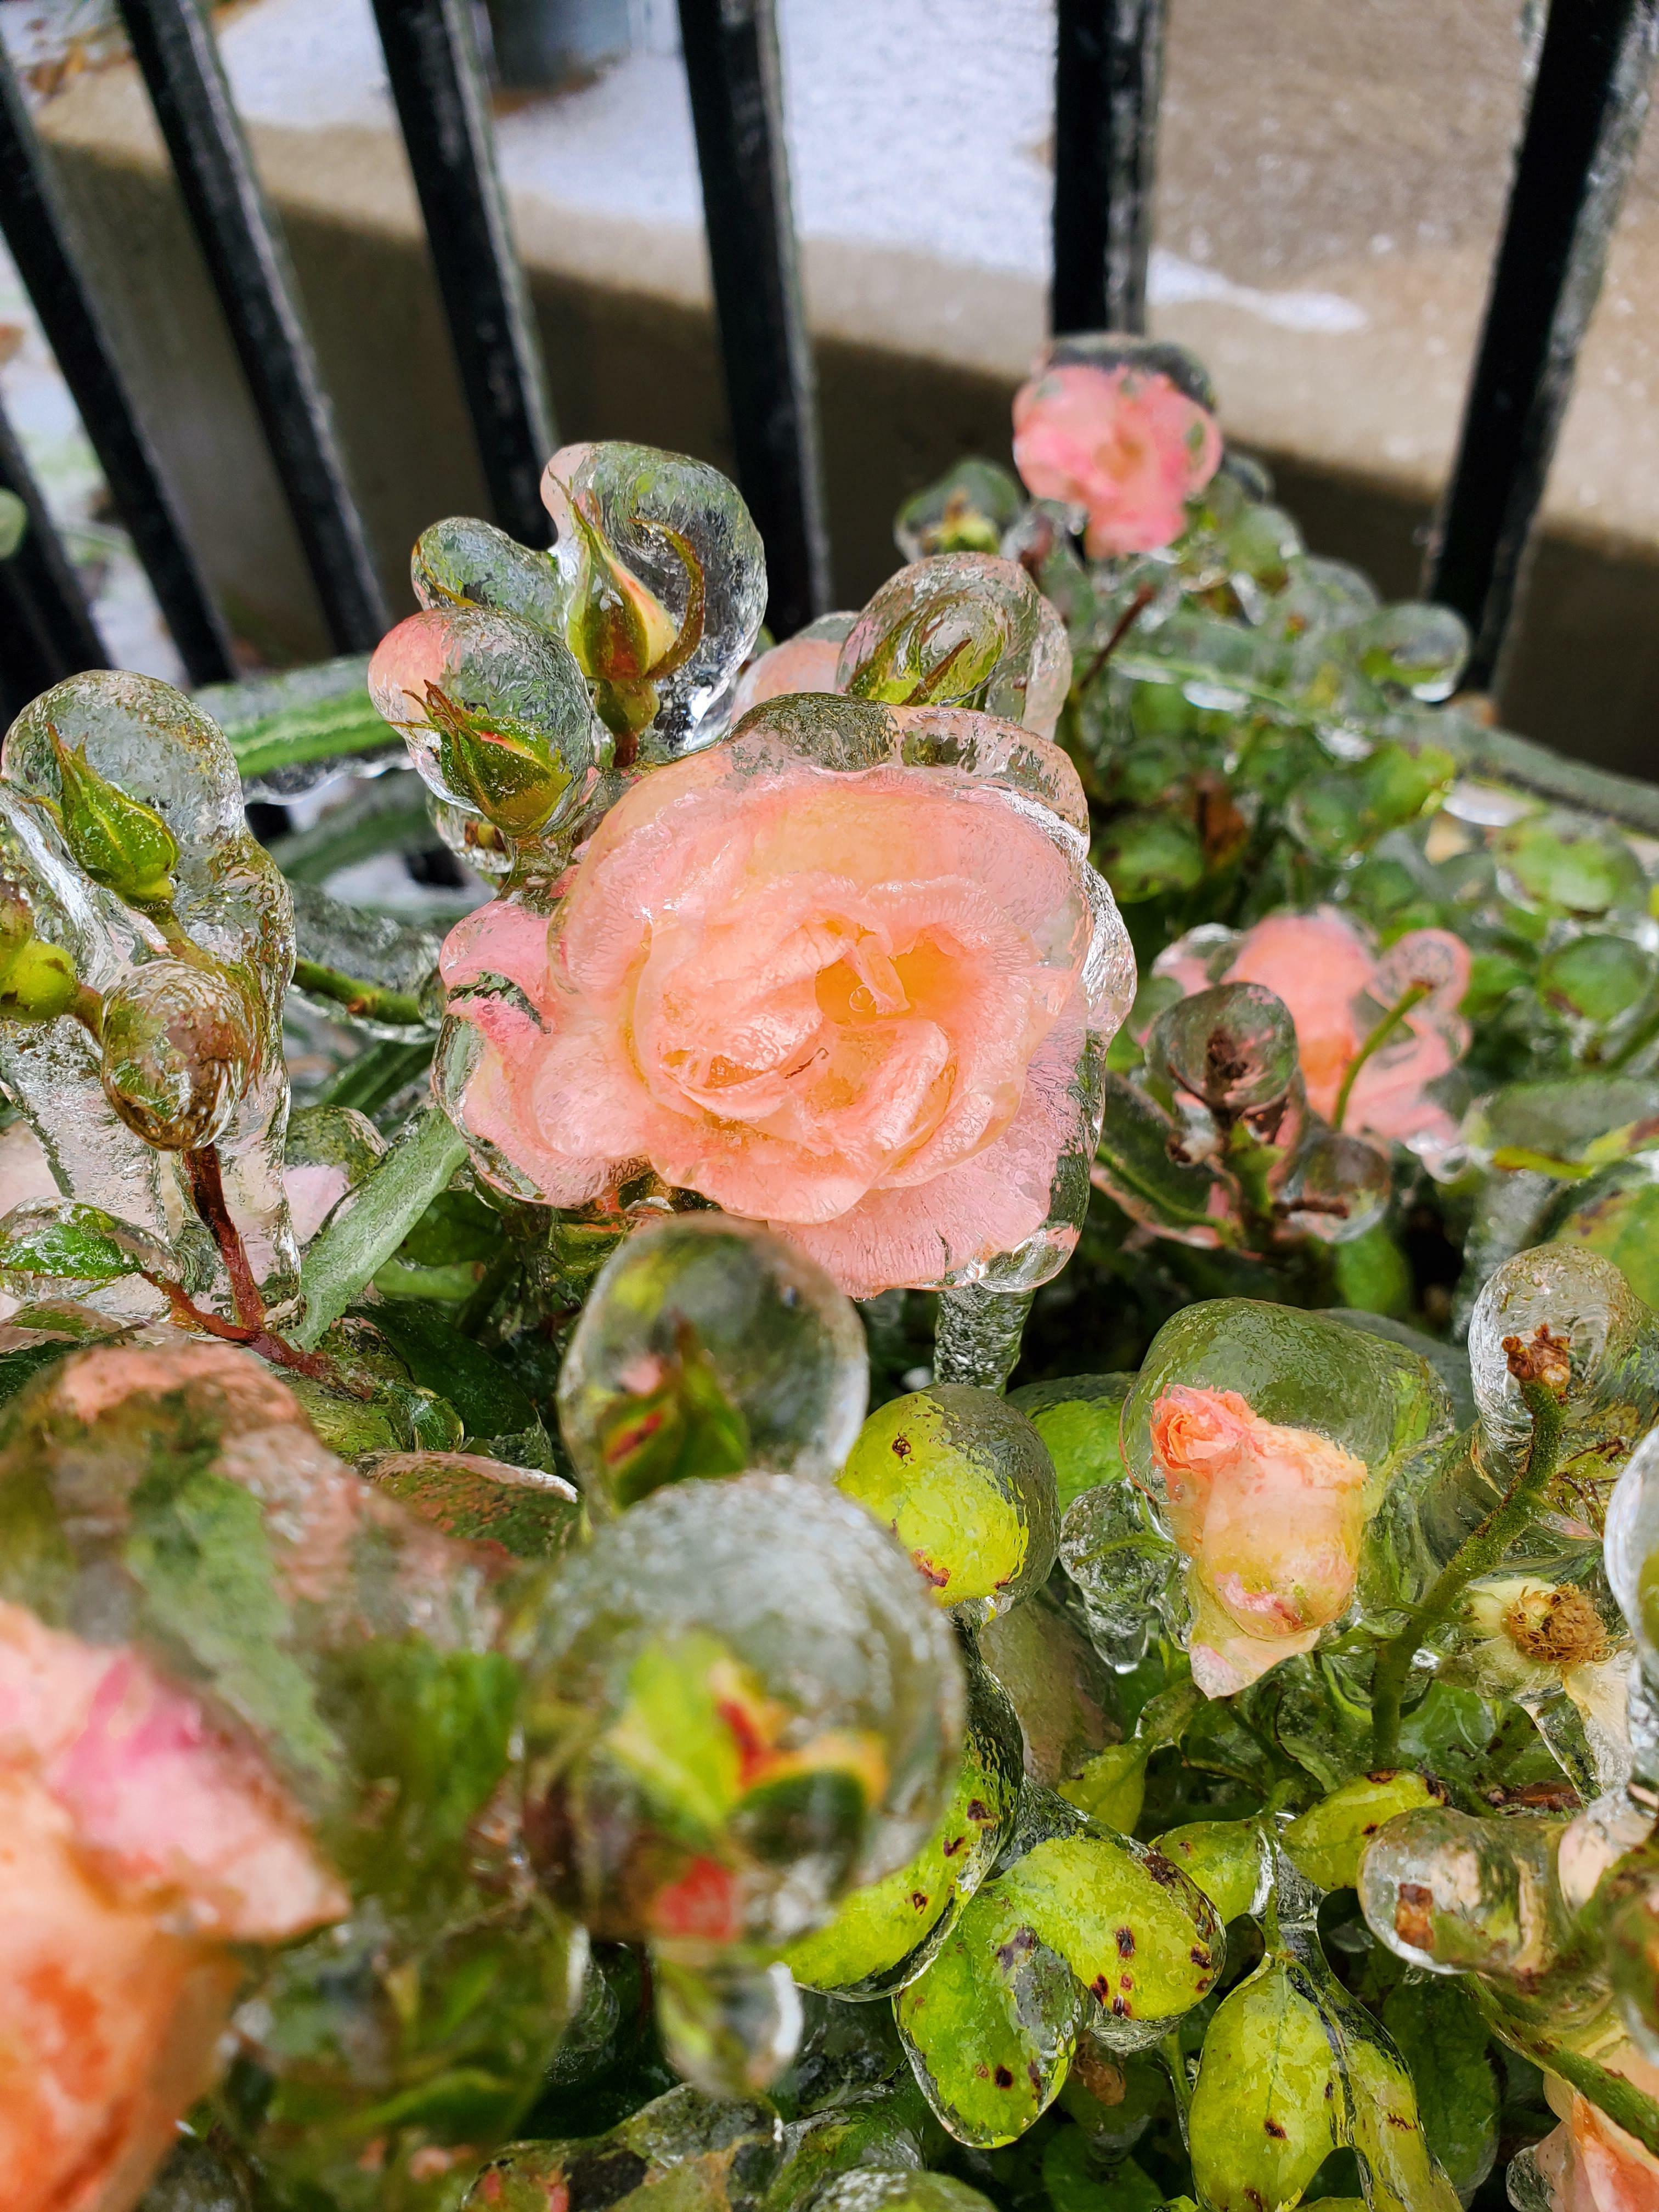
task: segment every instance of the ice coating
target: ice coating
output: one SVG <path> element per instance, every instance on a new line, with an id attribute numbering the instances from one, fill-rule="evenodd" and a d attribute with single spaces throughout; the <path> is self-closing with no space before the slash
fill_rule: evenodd
<path id="1" fill-rule="evenodd" d="M 669 1481 L 757 1470 L 827 1480 L 836 1474 L 858 1432 L 868 1392 L 863 1331 L 853 1306 L 812 1261 L 750 1223 L 699 1212 L 665 1220 L 639 1231 L 614 1253 L 596 1279 L 570 1342 L 559 1382 L 560 1425 L 593 1511 L 607 1514 Z"/>
<path id="2" fill-rule="evenodd" d="M 1133 967 L 1125 931 L 1076 830 L 1027 793 L 1046 775 L 1062 797 L 1070 787 L 1040 740 L 1028 741 L 1029 768 L 1000 738 L 976 750 L 952 715 L 936 743 L 953 765 L 929 764 L 935 739 L 862 702 L 792 697 L 754 711 L 729 744 L 643 778 L 611 811 L 584 852 L 550 930 L 509 900 L 480 910 L 448 939 L 442 968 L 453 997 L 438 1090 L 485 1173 L 507 1188 L 557 1206 L 592 1200 L 633 1159 L 744 1218 L 763 1219 L 815 1258 L 848 1295 L 984 1278 L 1018 1289 L 1047 1279 L 1075 1242 L 1099 1108 L 1099 1055 L 1126 1011 Z"/>
<path id="3" fill-rule="evenodd" d="M 465 816 L 483 817 L 514 841 L 558 842 L 590 799 L 611 753 L 611 742 L 593 716 L 580 672 L 564 641 L 515 615 L 469 605 L 428 609 L 409 617 L 382 640 L 369 665 L 369 689 L 377 710 L 404 735 L 416 771 L 437 798 Z"/>
<path id="4" fill-rule="evenodd" d="M 291 904 L 282 874 L 247 829 L 235 758 L 217 726 L 179 692 L 152 678 L 97 670 L 69 679 L 40 696 L 16 720 L 4 741 L 3 782 L 22 794 L 64 805 L 64 777 L 79 765 L 158 820 L 173 848 L 166 901 L 141 911 L 128 902 L 112 915 L 109 893 L 99 900 L 122 969 L 129 970 L 172 953 L 217 975 L 219 993 L 234 996 L 246 1035 L 246 1059 L 234 1102 L 216 1139 L 228 1211 L 246 1241 L 255 1273 L 273 1296 L 292 1288 L 298 1262 L 281 1180 L 289 1088 L 282 1050 L 282 1011 L 295 957 Z M 163 1230 L 181 1209 L 161 1199 L 161 1216 L 127 1212 L 107 1186 L 123 1156 L 116 1152 L 94 1189 L 70 1182 L 70 1192 L 149 1230 Z M 82 1048 L 54 1041 L 40 1049 L 82 1060 Z M 82 979 L 105 990 L 118 978 L 89 974 Z M 50 1117 L 62 1125 L 74 1117 L 60 1109 Z"/>
<path id="5" fill-rule="evenodd" d="M 557 629 L 562 611 L 562 593 L 557 566 L 550 554 L 525 547 L 493 525 L 476 517 L 448 517 L 428 526 L 416 541 L 410 556 L 410 580 L 422 609 L 432 610 L 466 604 L 516 616 L 529 624 L 550 632 Z"/>
<path id="6" fill-rule="evenodd" d="M 642 446 L 609 441 L 567 445 L 553 455 L 544 473 L 541 493 L 557 531 L 555 550 L 565 602 L 565 633 L 593 690 L 601 716 L 618 736 L 618 765 L 667 762 L 712 741 L 725 727 L 738 672 L 753 648 L 768 599 L 764 554 L 757 529 L 736 487 L 719 471 L 689 457 Z"/>
<path id="7" fill-rule="evenodd" d="M 599 1933 L 669 1944 L 690 1963 L 717 1958 L 739 1942 L 786 1942 L 821 1923 L 846 1888 L 890 1871 L 915 1852 L 941 1815 L 954 1774 L 963 1726 L 963 1681 L 948 1628 L 904 1555 L 860 1507 L 818 1485 L 785 1475 L 670 1486 L 604 1528 L 561 1580 L 559 1604 L 543 1613 L 532 1656 L 526 1832 L 544 1877 Z"/>
<path id="8" fill-rule="evenodd" d="M 1003 1612 L 1045 1583 L 1055 1559 L 1057 1504 L 1053 1462 L 1030 1421 L 994 1391 L 940 1382 L 890 1401 L 868 1418 L 851 1450 L 838 1487 L 866 1506 L 907 1547 L 940 1607 Z"/>
<path id="9" fill-rule="evenodd" d="M 1285 1657 L 1311 1649 L 1322 1629 L 1342 1614 L 1353 1592 L 1364 1517 L 1365 1463 L 1317 1434 L 1261 1420 L 1239 1393 L 1175 1386 L 1154 1402 L 1152 1431 L 1152 1456 L 1164 1478 L 1169 1518 L 1177 1547 L 1192 1560 L 1194 1616 L 1190 1644 L 1194 1681 L 1209 1696 L 1231 1694 Z"/>
<path id="10" fill-rule="evenodd" d="M 1449 932 L 1431 928 L 1406 933 L 1380 957 L 1361 926 L 1327 907 L 1311 913 L 1273 915 L 1241 934 L 1206 928 L 1181 939 L 1160 954 L 1152 972 L 1177 979 L 1189 994 L 1219 982 L 1254 983 L 1281 999 L 1291 1017 L 1309 1105 L 1324 1119 L 1332 1118 L 1348 1073 L 1369 1036 L 1409 992 L 1419 994 L 1353 1076 L 1345 1103 L 1344 1131 L 1406 1144 L 1432 1163 L 1447 1152 L 1457 1137 L 1457 1125 L 1448 1109 L 1427 1095 L 1426 1087 L 1449 1071 L 1468 1046 L 1469 1029 L 1456 1012 L 1471 973 L 1469 950 Z"/>
<path id="11" fill-rule="evenodd" d="M 86 1028 L 67 1014 L 46 1024 L 0 1019 L 0 1078 L 29 1122 L 58 1188 L 155 1235 L 167 1237 L 179 1218 L 184 1203 L 173 1169 L 122 1121 L 103 1091 L 100 1049 Z M 142 923 L 111 894 L 91 883 L 76 867 L 46 808 L 0 780 L 0 874 L 27 906 L 37 937 L 69 952 L 82 983 L 105 991 L 124 980 L 136 955 L 149 949 Z"/>
<path id="12" fill-rule="evenodd" d="M 358 2116 L 409 2094 L 384 2136 L 388 2172 L 405 2158 L 445 2171 L 458 2144 L 474 2160 L 508 2136 L 536 2092 L 573 2000 L 581 1942 L 514 1872 L 514 1832 L 504 1814 L 520 1678 L 498 1644 L 502 1588 L 544 1568 L 496 1542 L 461 1542 L 346 1468 L 320 1444 L 291 1393 L 251 1353 L 158 1330 L 155 1339 L 72 1351 L 9 1403 L 0 1421 L 0 1790 L 21 1771 L 72 1836 L 76 1877 L 167 1936 L 138 1954 L 137 1932 L 84 1912 L 58 1882 L 46 1944 L 88 1974 L 120 1936 L 107 1977 L 135 2051 L 112 2036 L 112 2073 L 90 2078 L 109 2132 L 146 2055 L 160 2051 L 156 2122 L 122 2204 L 134 2198 L 172 2124 L 226 2059 L 213 2043 L 240 1982 L 236 2043 L 271 2079 L 270 2099 L 254 2116 L 222 2100 L 220 2123 L 292 2185 L 333 2191 L 362 2154 Z M 492 1992 L 486 2020 L 445 1996 L 483 1980 Z M 200 2033 L 177 2027 L 204 1987 L 212 2002 Z M 229 1940 L 246 1947 L 229 1977 L 216 1965 Z M 568 1519 L 575 1501 L 557 1484 L 549 1502 Z M 425 1468 L 416 1484 L 422 1510 L 435 1503 Z M 414 2013 L 396 2001 L 411 1988 L 423 1994 Z M 23 1941 L 9 1912 L 3 1941 Z"/>
<path id="13" fill-rule="evenodd" d="M 1222 459 L 1222 439 L 1213 415 L 1168 374 L 1156 349 L 1116 349 L 1115 358 L 1051 359 L 1016 395 L 1013 412 L 1015 465 L 1034 497 L 1057 501 L 1084 513 L 1085 550 L 1095 559 L 1153 550 L 1178 536 L 1186 525 L 1186 501 L 1208 484 Z"/>
<path id="14" fill-rule="evenodd" d="M 914 562 L 889 580 L 862 611 L 842 647 L 836 689 L 894 706 L 960 706 L 984 711 L 1052 738 L 1071 680 L 1071 653 L 1060 617 L 1018 562 L 970 552 L 941 555 Z"/>
<path id="15" fill-rule="evenodd" d="M 1195 1680 L 1208 1695 L 1230 1695 L 1281 1659 L 1311 1649 L 1352 1607 L 1364 1532 L 1408 1455 L 1449 1433 L 1451 1419 L 1443 1388 L 1421 1358 L 1402 1346 L 1316 1315 L 1247 1300 L 1220 1300 L 1188 1307 L 1160 1328 L 1124 1405 L 1121 1429 L 1125 1466 L 1167 1536 L 1188 1559 L 1188 1635 Z M 1098 1531 L 1094 1543 L 1136 1540 L 1131 1528 Z M 1139 1571 L 1156 1583 L 1155 1559 Z M 1090 1540 L 1083 1516 L 1074 1540 Z"/>
<path id="16" fill-rule="evenodd" d="M 742 672 L 732 702 L 731 718 L 734 726 L 753 708 L 776 697 L 800 692 L 834 692 L 838 690 L 837 669 L 842 643 L 859 617 L 853 612 L 837 612 L 819 617 L 789 639 L 757 655 Z"/>
<path id="17" fill-rule="evenodd" d="M 1659 1417 L 1659 1325 L 1613 1262 L 1582 1246 L 1553 1243 L 1518 1254 L 1494 1270 L 1481 1291 L 1470 1322 L 1468 1347 L 1471 1377 L 1484 1435 L 1497 1450 L 1511 1460 L 1526 1448 L 1532 1421 L 1510 1367 L 1509 1346 L 1518 1345 L 1551 1353 L 1559 1364 L 1568 1409 L 1556 1480 L 1559 1495 L 1577 1517 L 1599 1528 L 1611 1487 L 1633 1444 Z"/>

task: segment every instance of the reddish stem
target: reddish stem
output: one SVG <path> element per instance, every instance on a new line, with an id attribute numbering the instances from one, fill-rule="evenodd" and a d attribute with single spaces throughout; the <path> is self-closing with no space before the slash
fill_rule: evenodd
<path id="1" fill-rule="evenodd" d="M 1100 650 L 1075 688 L 1079 696 L 1091 687 L 1111 656 L 1156 593 L 1153 586 L 1145 585 L 1139 589 Z"/>
<path id="2" fill-rule="evenodd" d="M 263 1331 L 265 1316 L 263 1297 L 252 1272 L 241 1234 L 232 1218 L 223 1191 L 221 1166 L 216 1146 L 210 1145 L 183 1153 L 183 1162 L 196 1211 L 212 1235 L 224 1262 L 230 1282 L 234 1309 L 239 1323 L 256 1332 Z"/>
<path id="3" fill-rule="evenodd" d="M 262 1327 L 251 1327 L 223 1320 L 198 1307 L 179 1284 L 145 1273 L 145 1278 L 167 1297 L 175 1323 L 247 1348 L 274 1364 L 286 1367 L 334 1387 L 346 1389 L 353 1395 L 368 1398 L 369 1392 L 346 1381 L 324 1355 L 302 1352 Z"/>

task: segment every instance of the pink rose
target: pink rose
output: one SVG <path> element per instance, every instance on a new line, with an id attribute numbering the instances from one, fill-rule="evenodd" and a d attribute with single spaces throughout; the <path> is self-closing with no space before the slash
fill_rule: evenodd
<path id="1" fill-rule="evenodd" d="M 1549 2189 L 1550 2212 L 1659 2212 L 1659 2160 L 1598 2107 L 1554 2076 L 1545 2075 L 1546 2095 L 1562 2124 L 1536 2145 L 1531 2154 L 1538 2172 Z M 1655 2069 L 1643 2065 L 1632 2050 L 1620 2054 L 1616 2070 L 1637 2075 L 1639 2086 L 1652 2095 L 1656 2082 Z"/>
<path id="2" fill-rule="evenodd" d="M 800 635 L 768 650 L 749 665 L 739 680 L 732 711 L 733 723 L 740 720 L 752 708 L 786 695 L 806 693 L 836 693 L 839 688 L 836 677 L 842 642 L 836 637 Z"/>
<path id="3" fill-rule="evenodd" d="M 1017 468 L 1033 497 L 1055 500 L 1086 510 L 1085 550 L 1094 559 L 1153 550 L 1171 542 L 1185 526 L 1185 503 L 1209 483 L 1222 459 L 1222 439 L 1214 418 L 1161 371 L 1067 362 L 1050 367 L 1021 387 L 1013 402 L 1013 454 Z"/>
<path id="4" fill-rule="evenodd" d="M 349 1899 L 315 1854 L 300 1815 L 255 1751 L 218 1733 L 197 1703 L 125 1647 L 101 1648 L 46 1626 L 23 1607 L 0 1602 L 0 2159 L 10 2212 L 99 2212 L 133 2202 L 168 2144 L 177 2118 L 213 2078 L 218 2038 L 243 1975 L 230 1943 L 279 1942 L 343 1916 Z"/>
<path id="5" fill-rule="evenodd" d="M 1164 1482 L 1167 1516 L 1176 1546 L 1192 1563 L 1190 1654 L 1194 1680 L 1207 1697 L 1232 1694 L 1285 1657 L 1311 1650 L 1321 1632 L 1345 1611 L 1353 1591 L 1364 1525 L 1366 1463 L 1316 1433 L 1264 1421 L 1238 1393 L 1176 1385 L 1158 1398 L 1152 1413 L 1152 1452 Z"/>
<path id="6" fill-rule="evenodd" d="M 1188 939 L 1160 955 L 1156 973 L 1175 975 L 1188 994 L 1219 981 L 1256 982 L 1285 1001 L 1295 1024 L 1300 1066 L 1310 1109 L 1330 1120 L 1349 1068 L 1376 1028 L 1415 986 L 1425 990 L 1354 1078 L 1344 1114 L 1344 1131 L 1389 1143 L 1399 1140 L 1431 1159 L 1451 1146 L 1458 1127 L 1446 1109 L 1425 1095 L 1427 1085 L 1455 1066 L 1468 1045 L 1468 1028 L 1456 1013 L 1471 973 L 1468 949 L 1450 932 L 1427 928 L 1404 935 L 1381 957 L 1361 927 L 1332 908 L 1310 913 L 1273 915 L 1235 939 L 1219 939 L 1223 951 Z"/>
<path id="7" fill-rule="evenodd" d="M 612 809 L 584 852 L 551 927 L 506 900 L 479 909 L 449 937 L 441 965 L 454 999 L 441 1083 L 486 1173 L 550 1205 L 584 1204 L 638 1163 L 738 1216 L 766 1221 L 819 1261 L 848 1294 L 979 1278 L 992 1261 L 1020 1251 L 1024 1281 L 1044 1280 L 1074 1244 L 1087 1174 L 1063 1168 L 1091 1156 L 1100 1115 L 1099 1053 L 1122 1018 L 1133 972 L 1127 938 L 1106 887 L 1087 866 L 1082 793 L 1066 756 L 1032 733 L 978 714 L 796 698 L 755 711 L 730 743 L 648 775 Z"/>

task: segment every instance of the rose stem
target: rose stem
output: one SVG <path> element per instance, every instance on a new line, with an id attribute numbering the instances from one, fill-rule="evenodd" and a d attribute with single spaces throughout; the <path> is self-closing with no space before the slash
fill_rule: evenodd
<path id="1" fill-rule="evenodd" d="M 1075 694 L 1080 696 L 1090 689 L 1124 638 L 1156 594 L 1152 586 L 1144 584 L 1139 589 L 1085 673 L 1073 687 Z"/>
<path id="2" fill-rule="evenodd" d="M 1024 1324 L 1032 1304 L 1034 1291 L 1002 1291 L 980 1285 L 944 1289 L 939 1292 L 935 1344 L 934 1380 L 939 1382 L 967 1383 L 1000 1393 L 1018 1361 Z"/>
<path id="3" fill-rule="evenodd" d="M 293 978 L 294 987 L 308 994 L 337 1003 L 350 1015 L 400 1025 L 425 1025 L 425 1017 L 416 997 L 386 988 L 318 963 L 301 958 L 296 960 Z"/>
<path id="4" fill-rule="evenodd" d="M 1373 1765 L 1379 1770 L 1397 1765 L 1401 1702 L 1413 1655 L 1427 1634 L 1448 1618 L 1470 1582 L 1498 1567 L 1513 1541 L 1528 1528 L 1556 1468 L 1564 1423 L 1564 1403 L 1551 1383 L 1533 1375 L 1528 1350 L 1519 1339 L 1504 1340 L 1510 1369 L 1532 1419 L 1532 1433 L 1522 1467 L 1504 1498 L 1468 1537 L 1408 1617 L 1405 1627 L 1381 1650 L 1373 1676 Z"/>
<path id="5" fill-rule="evenodd" d="M 183 1163 L 196 1212 L 212 1234 L 224 1262 L 230 1282 L 234 1309 L 238 1322 L 256 1333 L 264 1331 L 265 1316 L 263 1297 L 255 1279 L 241 1234 L 232 1218 L 223 1192 L 220 1159 L 216 1146 L 211 1145 L 183 1152 Z"/>
<path id="6" fill-rule="evenodd" d="M 1420 981 L 1412 984 L 1370 1030 L 1344 1074 L 1334 1107 L 1331 1125 L 1334 1131 L 1341 1131 L 1354 1082 L 1363 1066 L 1405 1020 L 1410 1011 L 1430 994 L 1430 986 Z"/>
<path id="7" fill-rule="evenodd" d="M 371 1395 L 368 1389 L 346 1381 L 324 1355 L 301 1352 L 270 1331 L 227 1322 L 198 1307 L 179 1284 L 142 1269 L 143 1278 L 166 1296 L 175 1323 L 248 1348 L 272 1364 L 290 1368 L 365 1400 Z"/>

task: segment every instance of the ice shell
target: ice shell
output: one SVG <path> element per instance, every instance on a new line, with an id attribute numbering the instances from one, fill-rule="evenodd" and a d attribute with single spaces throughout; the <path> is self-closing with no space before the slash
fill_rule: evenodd
<path id="1" fill-rule="evenodd" d="M 1532 1344 L 1541 1328 L 1570 1345 L 1565 1455 L 1599 1438 L 1615 1447 L 1611 1463 L 1604 1457 L 1595 1473 L 1610 1477 L 1632 1438 L 1642 1435 L 1659 1416 L 1659 1324 L 1613 1262 L 1583 1246 L 1553 1244 L 1518 1254 L 1495 1270 L 1480 1293 L 1471 1321 L 1468 1342 L 1471 1376 L 1484 1433 L 1498 1451 L 1512 1454 L 1525 1447 L 1532 1421 L 1509 1364 L 1505 1339 Z"/>
<path id="2" fill-rule="evenodd" d="M 434 720 L 428 695 L 435 691 L 459 723 L 485 743 L 497 733 L 526 764 L 539 762 L 548 795 L 546 817 L 536 825 L 538 836 L 551 836 L 567 825 L 589 793 L 589 775 L 610 758 L 610 739 L 596 720 L 580 670 L 564 641 L 509 614 L 465 605 L 410 616 L 382 640 L 369 665 L 369 688 L 377 709 L 405 738 L 415 768 L 436 797 L 469 817 L 483 812 L 477 793 L 445 752 L 455 742 Z"/>
<path id="3" fill-rule="evenodd" d="M 1309 1312 L 1248 1299 L 1201 1302 L 1176 1315 L 1156 1335 L 1123 1409 L 1121 1430 L 1126 1468 L 1155 1500 L 1164 1490 L 1152 1451 L 1152 1423 L 1155 1403 L 1174 1387 L 1238 1393 L 1260 1419 L 1319 1435 L 1367 1465 L 1367 1510 L 1373 1510 L 1389 1479 L 1408 1454 L 1450 1431 L 1449 1409 L 1443 1387 L 1425 1360 L 1407 1347 Z"/>
<path id="4" fill-rule="evenodd" d="M 785 1475 L 750 1475 L 664 1488 L 604 1528 L 567 1569 L 530 1650 L 528 1832 L 545 1871 L 562 1890 L 580 1893 L 591 1927 L 701 1942 L 710 1957 L 741 1940 L 786 1942 L 820 1921 L 846 1887 L 877 1878 L 911 1856 L 942 1814 L 960 1751 L 964 1691 L 950 1631 L 904 1555 L 861 1508 L 830 1490 Z M 850 1832 L 824 1850 L 803 1802 L 798 1844 L 768 1807 L 792 1773 L 803 1783 L 850 1758 L 862 1780 L 836 1802 L 860 1807 Z M 702 1687 L 683 1655 L 695 1651 L 714 1703 L 700 1722 Z"/>
<path id="5" fill-rule="evenodd" d="M 563 612 L 563 593 L 557 568 L 550 555 L 526 547 L 494 526 L 476 517 L 448 517 L 428 526 L 416 541 L 410 556 L 411 583 L 422 608 L 431 610 L 465 603 L 515 616 L 533 626 L 554 632 Z"/>
<path id="6" fill-rule="evenodd" d="M 617 1249 L 598 1275 L 569 1344 L 558 1386 L 561 1428 L 594 1510 L 609 1514 L 665 1481 L 756 1470 L 825 1480 L 835 1476 L 858 1433 L 868 1394 L 864 1330 L 853 1307 L 817 1265 L 751 1222 L 696 1212 L 643 1228 Z"/>
<path id="7" fill-rule="evenodd" d="M 657 708 L 640 742 L 640 760 L 660 763 L 709 743 L 724 729 L 738 671 L 754 647 L 768 600 L 764 551 L 752 519 L 735 485 L 712 466 L 678 453 L 617 441 L 568 445 L 551 456 L 543 474 L 542 495 L 558 532 L 555 550 L 568 611 L 579 602 L 588 559 L 585 538 L 568 511 L 575 498 L 611 553 L 653 592 L 677 625 L 687 606 L 688 577 L 665 532 L 683 537 L 702 568 L 704 601 L 701 641 L 681 667 L 655 683 Z"/>
<path id="8" fill-rule="evenodd" d="M 984 711 L 1052 737 L 1071 679 L 1071 650 L 1059 617 L 1018 563 L 986 554 L 957 553 L 920 561 L 892 576 L 866 606 L 842 647 L 836 688 L 850 695 L 902 705 L 963 706 Z"/>

